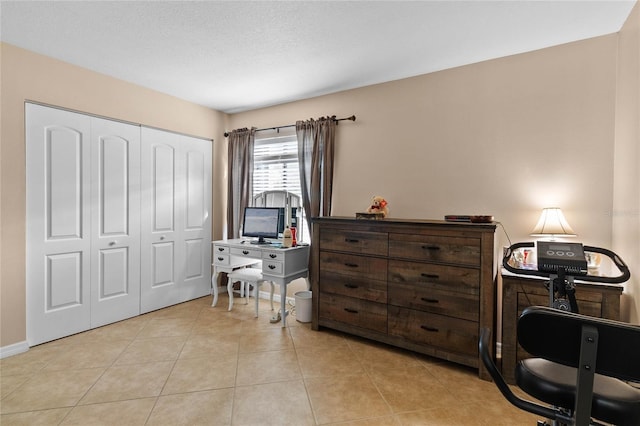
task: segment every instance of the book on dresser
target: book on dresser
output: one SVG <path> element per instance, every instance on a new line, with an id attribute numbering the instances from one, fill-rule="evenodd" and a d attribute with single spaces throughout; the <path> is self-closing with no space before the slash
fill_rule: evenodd
<path id="1" fill-rule="evenodd" d="M 313 240 L 311 258 L 311 276 L 313 300 L 312 325 L 313 330 L 329 328 L 477 368 L 482 379 L 490 379 L 479 358 L 478 347 L 479 329 L 486 326 L 495 333 L 496 295 L 495 223 L 462 223 L 442 221 L 391 219 L 366 221 L 343 217 L 313 218 Z"/>

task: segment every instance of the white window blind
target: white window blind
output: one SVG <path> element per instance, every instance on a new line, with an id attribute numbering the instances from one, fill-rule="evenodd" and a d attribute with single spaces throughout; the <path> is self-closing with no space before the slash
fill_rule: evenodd
<path id="1" fill-rule="evenodd" d="M 287 136 L 256 139 L 254 147 L 254 158 L 253 191 L 254 196 L 262 192 L 272 190 L 284 190 L 295 194 L 301 196 L 298 160 L 298 149 L 296 135 L 291 136 Z"/>

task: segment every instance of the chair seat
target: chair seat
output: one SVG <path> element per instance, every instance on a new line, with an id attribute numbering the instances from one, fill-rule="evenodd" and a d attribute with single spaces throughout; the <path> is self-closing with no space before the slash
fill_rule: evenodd
<path id="1" fill-rule="evenodd" d="M 233 271 L 227 276 L 231 279 L 238 281 L 246 281 L 255 283 L 260 281 L 264 281 L 263 279 L 261 270 L 256 268 L 242 268 Z"/>
<path id="2" fill-rule="evenodd" d="M 258 310 L 259 296 L 259 288 L 263 283 L 268 282 L 270 283 L 270 298 L 271 310 L 274 310 L 273 302 L 274 292 L 274 283 L 264 279 L 261 270 L 256 268 L 241 268 L 235 270 L 228 274 L 229 281 L 227 286 L 229 297 L 229 306 L 228 310 L 231 311 L 233 306 L 233 291 L 232 286 L 235 281 L 241 281 L 241 286 L 245 286 L 247 301 L 250 293 L 250 285 L 253 285 L 255 292 L 255 316 L 258 317 L 259 309 Z"/>
<path id="3" fill-rule="evenodd" d="M 522 361 L 517 365 L 515 373 L 518 386 L 528 394 L 546 403 L 565 408 L 573 409 L 575 401 L 577 369 L 539 358 L 530 358 Z M 620 380 L 595 373 L 591 416 L 596 419 L 618 425 L 640 425 L 640 389 L 635 388 Z"/>

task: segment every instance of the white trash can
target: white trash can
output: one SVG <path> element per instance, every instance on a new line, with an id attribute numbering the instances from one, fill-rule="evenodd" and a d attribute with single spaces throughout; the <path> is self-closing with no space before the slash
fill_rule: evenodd
<path id="1" fill-rule="evenodd" d="M 300 322 L 305 323 L 311 322 L 312 318 L 312 291 L 299 291 L 295 293 L 295 310 L 296 320 Z"/>

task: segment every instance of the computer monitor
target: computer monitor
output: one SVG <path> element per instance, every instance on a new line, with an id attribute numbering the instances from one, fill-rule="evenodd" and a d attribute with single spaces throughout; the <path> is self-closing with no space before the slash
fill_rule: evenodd
<path id="1" fill-rule="evenodd" d="M 244 211 L 243 228 L 242 235 L 246 237 L 253 237 L 259 239 L 251 242 L 258 244 L 268 244 L 269 242 L 265 240 L 265 238 L 278 239 L 279 217 L 280 215 L 279 208 L 275 207 L 246 207 Z"/>

